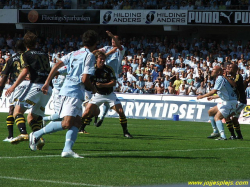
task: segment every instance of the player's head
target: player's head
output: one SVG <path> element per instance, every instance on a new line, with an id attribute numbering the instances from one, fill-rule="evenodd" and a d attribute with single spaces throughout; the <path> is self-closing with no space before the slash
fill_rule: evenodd
<path id="1" fill-rule="evenodd" d="M 105 62 L 106 56 L 104 52 L 100 51 L 96 51 L 94 54 L 96 59 L 96 64 L 97 68 L 103 68 Z"/>
<path id="2" fill-rule="evenodd" d="M 17 51 L 22 51 L 22 52 L 26 50 L 26 48 L 24 44 L 24 41 L 22 40 L 18 40 L 16 43 L 16 47 Z"/>
<path id="3" fill-rule="evenodd" d="M 214 68 L 213 68 L 211 76 L 215 78 L 219 76 L 219 75 L 223 75 L 223 69 L 219 66 L 214 66 Z"/>
<path id="4" fill-rule="evenodd" d="M 231 74 L 235 74 L 233 75 L 237 74 L 238 68 L 239 67 L 235 64 L 230 64 L 229 67 L 229 73 Z"/>
<path id="5" fill-rule="evenodd" d="M 97 32 L 96 32 L 93 30 L 89 30 L 85 32 L 82 37 L 83 46 L 90 47 L 91 47 L 95 46 L 98 40 L 98 36 Z"/>
<path id="6" fill-rule="evenodd" d="M 26 47 L 30 49 L 35 48 L 36 43 L 37 39 L 37 36 L 33 33 L 29 31 L 24 35 L 23 40 L 24 38 L 24 44 Z"/>

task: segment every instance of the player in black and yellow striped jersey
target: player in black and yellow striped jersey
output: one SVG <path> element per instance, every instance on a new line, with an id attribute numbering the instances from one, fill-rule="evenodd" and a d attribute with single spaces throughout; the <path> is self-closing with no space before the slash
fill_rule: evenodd
<path id="1" fill-rule="evenodd" d="M 103 104 L 104 103 L 108 104 L 111 109 L 115 110 L 118 114 L 120 119 L 120 123 L 122 127 L 124 137 L 129 138 L 133 138 L 133 136 L 128 132 L 127 125 L 127 119 L 125 115 L 120 101 L 117 97 L 113 90 L 114 85 L 115 87 L 116 81 L 116 76 L 112 67 L 104 64 L 106 57 L 105 53 L 100 51 L 96 51 L 92 54 L 94 54 L 96 58 L 96 66 L 95 73 L 92 79 L 97 90 L 97 93 L 95 93 L 89 102 L 82 117 L 85 119 L 85 123 L 84 123 L 82 128 L 84 129 L 85 126 L 89 123 L 91 118 L 98 115 L 100 111 L 99 110 L 99 106 Z"/>
<path id="2" fill-rule="evenodd" d="M 21 56 L 21 66 L 22 70 L 14 84 L 7 90 L 5 95 L 9 96 L 15 89 L 25 78 L 30 73 L 30 84 L 23 94 L 19 99 L 19 101 L 14 110 L 14 115 L 15 121 L 18 125 L 21 134 L 13 139 L 11 142 L 12 144 L 16 144 L 22 141 L 28 141 L 28 134 L 26 128 L 25 122 L 24 113 L 27 109 L 31 109 L 31 112 L 28 114 L 27 119 L 29 125 L 32 131 L 38 131 L 42 126 L 42 115 L 44 117 L 45 107 L 50 97 L 52 92 L 52 88 L 50 87 L 47 95 L 44 95 L 41 89 L 49 74 L 50 68 L 49 57 L 47 53 L 36 49 L 35 48 L 37 37 L 34 33 L 28 31 L 24 36 L 24 43 L 27 49 Z M 44 145 L 44 141 L 41 137 L 41 144 L 39 144 L 39 150 Z"/>
<path id="3" fill-rule="evenodd" d="M 16 45 L 17 53 L 6 62 L 2 71 L 0 75 L 0 97 L 1 97 L 3 89 L 7 81 L 9 80 L 11 84 L 16 80 L 22 69 L 21 68 L 21 62 L 20 57 L 22 53 L 26 50 L 23 40 L 17 40 Z M 3 140 L 3 141 L 10 142 L 13 138 L 13 129 L 14 119 L 13 114 L 15 105 L 18 100 L 18 96 L 19 98 L 23 92 L 27 87 L 29 81 L 19 85 L 15 92 L 13 92 L 9 101 L 9 113 L 6 120 L 8 132 L 8 137 Z"/>
<path id="4" fill-rule="evenodd" d="M 238 66 L 235 64 L 231 64 L 229 74 L 232 76 L 230 77 L 226 77 L 227 79 L 234 88 L 238 98 L 238 106 L 236 110 L 232 115 L 230 118 L 226 119 L 227 127 L 229 130 L 231 134 L 231 136 L 229 139 L 233 140 L 236 139 L 243 139 L 239 122 L 239 120 L 238 120 L 242 110 L 244 109 L 247 103 L 247 99 L 245 91 L 247 86 L 247 81 L 244 81 L 242 75 L 238 73 L 237 75 L 238 70 Z"/>

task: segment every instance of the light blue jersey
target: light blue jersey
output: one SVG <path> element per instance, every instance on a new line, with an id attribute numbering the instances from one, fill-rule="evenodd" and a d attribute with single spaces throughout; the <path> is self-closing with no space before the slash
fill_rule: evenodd
<path id="1" fill-rule="evenodd" d="M 54 88 L 59 91 L 60 91 L 61 88 L 64 82 L 65 78 L 67 74 L 67 68 L 67 67 L 65 66 L 61 67 L 59 70 L 58 68 L 58 72 L 61 74 L 57 76 L 57 78 L 52 79 L 53 88 Z"/>
<path id="2" fill-rule="evenodd" d="M 237 100 L 237 96 L 236 93 L 235 93 L 233 88 L 227 80 L 222 76 L 218 76 L 218 77 L 215 82 L 214 88 L 212 88 L 216 90 L 219 92 L 217 92 L 220 98 L 224 101 L 228 101 Z"/>
<path id="3" fill-rule="evenodd" d="M 70 53 L 62 57 L 61 59 L 65 65 L 66 66 L 68 75 L 66 77 L 63 85 L 60 91 L 59 95 L 67 96 L 70 97 L 80 99 L 84 101 L 84 97 L 85 87 L 83 83 L 82 82 L 82 78 L 83 74 L 94 74 L 95 68 L 94 69 L 95 60 L 95 56 L 86 48 L 82 48 L 78 50 Z"/>
<path id="4" fill-rule="evenodd" d="M 125 49 L 123 45 L 122 48 L 122 50 L 117 49 L 116 52 L 113 53 L 107 56 L 106 61 L 106 65 L 111 66 L 113 69 L 116 75 L 116 76 L 120 73 L 121 69 L 121 64 L 123 57 L 125 53 Z M 109 51 L 113 49 L 113 47 L 111 46 L 106 46 L 100 49 L 100 50 L 104 52 L 104 53 L 108 53 Z"/>

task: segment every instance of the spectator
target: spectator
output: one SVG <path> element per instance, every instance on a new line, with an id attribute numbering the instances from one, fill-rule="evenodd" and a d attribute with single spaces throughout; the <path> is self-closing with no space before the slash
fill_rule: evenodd
<path id="1" fill-rule="evenodd" d="M 121 92 L 124 93 L 128 93 L 129 88 L 128 87 L 128 81 L 124 81 L 122 86 L 121 87 Z"/>
<path id="2" fill-rule="evenodd" d="M 181 84 L 181 86 L 180 86 L 178 91 L 178 95 L 187 95 L 187 89 L 185 88 L 185 84 Z"/>
<path id="3" fill-rule="evenodd" d="M 169 85 L 167 91 L 168 89 L 168 94 L 175 94 L 175 90 L 172 84 L 174 83 L 170 82 L 169 81 Z"/>
<path id="4" fill-rule="evenodd" d="M 152 81 L 155 82 L 155 81 L 159 75 L 157 66 L 154 65 L 153 68 L 152 72 L 151 70 Z"/>
<path id="5" fill-rule="evenodd" d="M 179 77 L 179 74 L 176 75 L 176 80 L 174 82 L 173 87 L 175 88 L 175 92 L 178 93 L 180 85 L 182 84 L 182 82 Z"/>
<path id="6" fill-rule="evenodd" d="M 127 78 L 129 82 L 136 82 L 137 80 L 133 73 L 132 68 L 130 68 L 127 73 Z"/>
<path id="7" fill-rule="evenodd" d="M 206 89 L 204 85 L 204 82 L 201 82 L 200 86 L 196 91 L 196 95 L 204 95 L 206 93 Z"/>
<path id="8" fill-rule="evenodd" d="M 250 97 L 250 83 L 248 83 L 248 87 L 246 89 L 246 95 L 249 99 Z"/>
<path id="9" fill-rule="evenodd" d="M 187 94 L 191 96 L 195 96 L 196 95 L 196 91 L 197 89 L 194 85 L 194 81 L 191 81 L 191 85 L 189 86 Z"/>
<path id="10" fill-rule="evenodd" d="M 145 92 L 146 93 L 150 94 L 153 93 L 153 89 L 154 87 L 151 76 L 150 77 L 149 75 L 148 80 L 149 81 L 145 82 L 145 90 L 144 88 Z"/>
<path id="11" fill-rule="evenodd" d="M 139 76 L 139 79 L 136 83 L 136 89 L 137 87 L 136 93 L 144 94 L 142 93 L 146 92 L 144 90 L 145 85 L 145 81 L 143 80 L 143 76 Z"/>
<path id="12" fill-rule="evenodd" d="M 132 63 L 130 65 L 132 69 L 132 72 L 135 72 L 138 67 L 138 60 L 139 59 L 136 58 L 132 59 Z"/>

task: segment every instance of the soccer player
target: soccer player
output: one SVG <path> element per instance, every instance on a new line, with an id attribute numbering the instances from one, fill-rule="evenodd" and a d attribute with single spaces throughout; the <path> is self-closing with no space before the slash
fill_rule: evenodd
<path id="1" fill-rule="evenodd" d="M 0 97 L 1 97 L 4 86 L 9 78 L 11 78 L 15 82 L 22 69 L 21 68 L 21 62 L 20 57 L 22 53 L 26 50 L 23 40 L 18 40 L 16 44 L 17 53 L 7 61 L 0 76 L 1 76 L 0 81 Z M 9 114 L 6 119 L 8 132 L 9 133 L 8 137 L 3 140 L 3 141 L 10 142 L 13 138 L 13 130 L 14 118 L 13 116 L 14 108 L 18 99 L 27 87 L 29 84 L 29 80 L 25 80 L 27 81 L 23 81 L 11 95 L 9 102 L 10 103 L 9 110 Z M 28 78 L 29 77 L 25 78 L 28 79 Z"/>
<path id="2" fill-rule="evenodd" d="M 211 138 L 218 137 L 218 132 L 221 136 L 215 140 L 227 140 L 226 136 L 225 135 L 224 128 L 223 124 L 221 120 L 228 117 L 236 108 L 237 104 L 237 96 L 229 82 L 223 77 L 223 71 L 221 67 L 219 66 L 215 66 L 212 71 L 212 76 L 216 79 L 214 87 L 211 91 L 206 94 L 197 96 L 197 100 L 203 98 L 208 97 L 208 100 L 210 100 L 221 97 L 222 101 L 223 102 L 218 103 L 216 107 L 211 108 L 208 112 L 211 123 L 213 129 L 213 133 L 207 138 Z M 213 95 L 217 93 L 219 95 L 213 96 Z"/>
<path id="3" fill-rule="evenodd" d="M 84 113 L 82 117 L 89 120 L 94 116 L 96 115 L 96 111 L 98 110 L 100 105 L 104 103 L 108 104 L 109 108 L 111 108 L 117 112 L 119 116 L 121 125 L 123 130 L 124 137 L 129 138 L 133 138 L 131 134 L 128 132 L 127 125 L 127 120 L 122 107 L 121 103 L 114 92 L 113 93 L 113 88 L 116 84 L 116 77 L 113 69 L 109 66 L 104 64 L 105 62 L 106 57 L 105 53 L 104 53 L 100 51 L 96 51 L 94 54 L 96 58 L 96 68 L 95 73 L 93 79 L 94 84 L 97 89 L 97 93 L 93 95 L 92 99 L 89 101 Z"/>
<path id="4" fill-rule="evenodd" d="M 247 103 L 247 99 L 245 91 L 247 86 L 247 81 L 244 81 L 242 76 L 241 74 L 237 74 L 238 68 L 239 67 L 235 64 L 232 64 L 230 65 L 229 74 L 232 76 L 230 77 L 225 76 L 225 77 L 234 88 L 235 86 L 235 91 L 238 97 L 238 106 L 232 117 L 226 119 L 227 127 L 229 130 L 231 134 L 231 136 L 229 139 L 233 140 L 236 139 L 243 139 L 242 133 L 241 132 L 240 125 L 238 120 L 242 110 L 244 109 Z M 235 133 L 236 131 L 237 135 L 236 137 Z"/>
<path id="5" fill-rule="evenodd" d="M 35 48 L 37 37 L 34 33 L 28 31 L 24 36 L 24 43 L 26 47 L 27 51 L 24 52 L 21 56 L 21 64 L 22 70 L 14 84 L 6 91 L 6 96 L 10 96 L 10 95 L 21 82 L 26 78 L 29 73 L 30 75 L 30 83 L 28 87 L 19 99 L 19 100 L 14 110 L 14 116 L 16 125 L 17 124 L 21 134 L 11 140 L 11 144 L 16 144 L 22 141 L 28 141 L 29 137 L 26 128 L 25 122 L 24 113 L 27 109 L 31 109 L 31 112 L 28 114 L 27 119 L 29 125 L 32 131 L 36 131 L 40 129 L 42 125 L 42 115 L 44 117 L 45 107 L 51 95 L 52 89 L 50 86 L 48 90 L 48 95 L 44 95 L 41 90 L 42 86 L 50 72 L 50 67 L 48 54 L 42 51 L 36 50 Z M 42 137 L 37 146 L 41 149 L 44 145 L 44 141 Z"/>
<path id="6" fill-rule="evenodd" d="M 65 65 L 67 68 L 67 75 L 63 85 L 59 93 L 61 96 L 61 100 L 62 100 L 59 114 L 63 121 L 53 122 L 47 125 L 42 129 L 38 131 L 30 133 L 29 137 L 30 145 L 30 149 L 34 151 L 36 150 L 36 146 L 39 140 L 42 135 L 68 129 L 66 134 L 65 145 L 60 157 L 84 158 L 73 152 L 72 148 L 77 138 L 78 130 L 81 126 L 82 104 L 84 100 L 84 96 L 85 86 L 91 89 L 92 92 L 95 93 L 96 89 L 91 83 L 90 79 L 90 75 L 94 73 L 94 69 L 95 57 L 91 52 L 95 49 L 98 38 L 98 35 L 95 31 L 89 30 L 83 34 L 82 42 L 84 47 L 76 51 L 70 53 L 61 58 L 61 61 L 57 62 L 51 71 L 42 89 L 45 95 L 48 91 L 49 84 L 59 68 Z"/>
<path id="7" fill-rule="evenodd" d="M 46 121 L 60 121 L 61 119 L 59 115 L 59 111 L 61 103 L 61 96 L 59 94 L 60 91 L 65 79 L 66 73 L 67 75 L 67 70 L 66 66 L 64 66 L 58 69 L 58 74 L 60 75 L 56 75 L 52 80 L 53 87 L 52 94 L 53 99 L 54 111 L 55 113 L 49 116 L 43 117 L 43 126 L 45 126 Z"/>
<path id="8" fill-rule="evenodd" d="M 117 78 L 120 72 L 122 59 L 125 53 L 125 48 L 120 43 L 118 36 L 113 35 L 110 31 L 106 31 L 106 32 L 110 38 L 111 36 L 112 42 L 111 40 L 112 46 L 105 46 L 99 50 L 105 53 L 106 55 L 106 65 L 110 66 L 114 70 L 116 78 Z M 104 103 L 102 112 L 100 115 L 100 119 L 96 124 L 97 118 L 95 120 L 95 125 L 98 127 L 102 125 L 104 118 L 107 113 L 109 109 L 109 105 L 106 103 Z"/>

